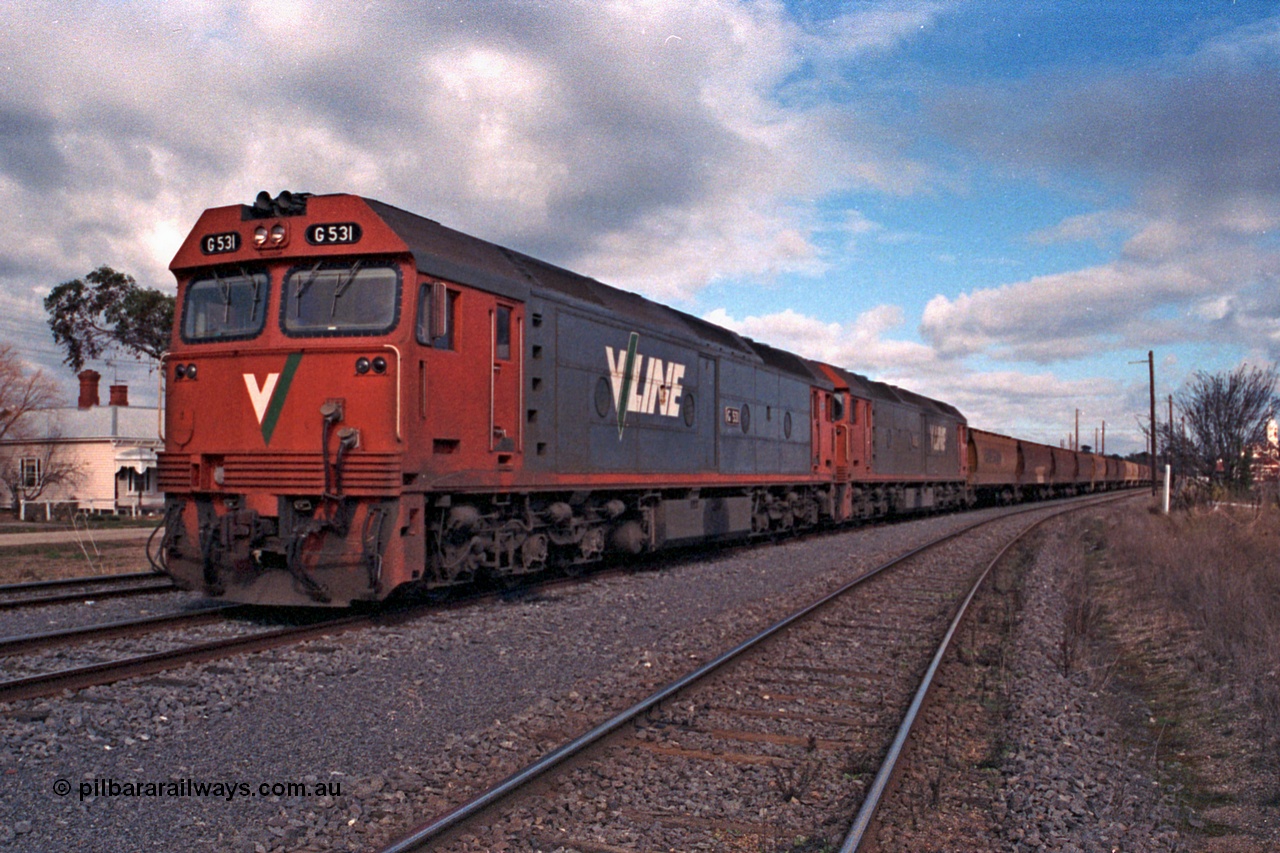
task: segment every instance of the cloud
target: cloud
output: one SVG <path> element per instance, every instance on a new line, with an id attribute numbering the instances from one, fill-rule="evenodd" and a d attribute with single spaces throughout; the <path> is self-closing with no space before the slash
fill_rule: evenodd
<path id="1" fill-rule="evenodd" d="M 251 200 L 259 189 L 361 193 L 660 299 L 687 299 L 711 282 L 730 277 L 763 280 L 787 272 L 819 273 L 828 262 L 814 237 L 824 226 L 814 212 L 815 202 L 834 193 L 861 189 L 894 194 L 914 193 L 932 177 L 928 168 L 904 152 L 907 140 L 845 91 L 834 100 L 821 77 L 854 56 L 892 50 L 942 11 L 942 5 L 911 3 L 843 15 L 834 23 L 798 21 L 778 2 L 526 3 L 447 4 L 188 0 L 162 3 L 14 5 L 0 24 L 0 50 L 6 58 L 0 90 L 0 202 L 21 220 L 0 234 L 0 289 L 29 294 L 107 263 L 129 271 L 147 286 L 172 287 L 166 268 L 181 236 L 205 207 Z"/>
<path id="2" fill-rule="evenodd" d="M 1273 71 L 1280 49 L 1276 20 L 1220 36 L 1192 54 L 1152 61 L 1140 68 L 1040 75 L 999 86 L 953 88 L 930 105 L 935 125 L 948 138 L 982 155 L 994 168 L 1009 175 L 1030 175 L 1066 190 L 1082 177 L 1123 189 L 1131 204 L 1074 215 L 1027 235 L 1031 244 L 1046 246 L 1086 240 L 1115 251 L 1115 257 L 1095 265 L 933 298 L 922 315 L 921 334 L 946 358 L 982 355 L 1052 364 L 1111 349 L 1216 340 L 1256 348 L 1278 358 L 1275 288 L 1280 282 L 1280 253 L 1272 236 L 1280 225 L 1280 79 Z"/>
<path id="3" fill-rule="evenodd" d="M 903 4 L 900 16 L 881 10 L 842 17 L 837 27 L 802 27 L 775 3 L 485 4 L 484 9 L 414 4 L 210 3 L 14 8 L 0 36 L 0 49 L 13 58 L 0 102 L 1 176 L 15 205 L 55 185 L 79 196 L 44 201 L 70 208 L 89 192 L 124 197 L 119 206 L 152 221 L 176 187 L 182 218 L 192 221 L 201 207 L 250 198 L 257 188 L 363 192 L 566 264 L 582 261 L 600 275 L 618 268 L 622 283 L 687 295 L 720 275 L 813 268 L 814 248 L 800 202 L 852 187 L 911 193 L 927 178 L 927 169 L 899 153 L 900 139 L 856 105 L 817 100 L 784 105 L 779 93 L 816 78 L 803 64 L 815 50 L 834 60 L 869 48 L 888 50 L 936 12 L 933 5 Z M 95 238 L 87 237 L 47 259 L 71 269 Z M 701 251 L 708 260 L 691 274 L 659 275 Z M 96 231 L 119 228 L 120 220 L 105 220 Z M 308 20 L 304 38 L 293 22 Z"/>
<path id="4" fill-rule="evenodd" d="M 886 334 L 903 325 L 902 310 L 897 306 L 884 304 L 863 312 L 850 323 L 828 322 L 788 309 L 774 314 L 736 318 L 722 307 L 704 314 L 704 319 L 744 335 L 805 356 L 876 376 L 906 376 L 935 363 L 933 352 L 926 346 L 913 342 L 888 338 Z"/>
<path id="5" fill-rule="evenodd" d="M 1179 223 L 1151 223 L 1127 242 L 1118 258 L 1102 265 L 1043 276 L 950 297 L 939 295 L 928 301 L 922 316 L 920 332 L 946 358 L 986 353 L 999 358 L 1048 364 L 1087 356 L 1107 349 L 1146 348 L 1158 343 L 1203 341 L 1241 335 L 1256 341 L 1257 315 L 1272 316 L 1278 307 L 1273 293 L 1280 280 L 1280 255 L 1252 245 L 1201 243 Z"/>
<path id="6" fill-rule="evenodd" d="M 1055 225 L 1032 232 L 1028 237 L 1030 242 L 1037 245 L 1051 245 L 1084 241 L 1088 240 L 1101 244 L 1105 244 L 1120 234 L 1131 231 L 1141 225 L 1141 219 L 1131 212 L 1111 210 L 1103 210 L 1068 217 Z"/>

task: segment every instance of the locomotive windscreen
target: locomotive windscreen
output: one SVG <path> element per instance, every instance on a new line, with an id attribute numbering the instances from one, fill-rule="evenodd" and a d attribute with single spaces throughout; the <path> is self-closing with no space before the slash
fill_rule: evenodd
<path id="1" fill-rule="evenodd" d="M 263 329 L 268 288 L 268 276 L 264 271 L 240 268 L 233 271 L 213 271 L 192 281 L 187 288 L 183 308 L 182 336 L 188 342 L 253 337 Z"/>
<path id="2" fill-rule="evenodd" d="M 282 328 L 289 335 L 342 334 L 381 334 L 392 330 L 397 320 L 400 286 L 400 271 L 398 266 L 389 262 L 357 262 L 336 264 L 326 263 L 292 269 L 286 276 L 284 285 L 285 305 Z"/>

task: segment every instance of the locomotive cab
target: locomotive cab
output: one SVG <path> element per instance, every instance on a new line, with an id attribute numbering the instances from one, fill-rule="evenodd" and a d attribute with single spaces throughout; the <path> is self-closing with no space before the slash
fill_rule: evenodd
<path id="1" fill-rule="evenodd" d="M 166 361 L 166 445 L 160 461 L 160 482 L 167 495 L 164 554 L 170 573 L 182 584 L 237 601 L 337 605 L 378 597 L 388 582 L 382 571 L 389 549 L 404 548 L 397 530 L 410 525 L 400 506 L 404 444 L 405 352 L 411 344 L 415 269 L 403 243 L 347 197 L 309 199 L 304 195 L 206 211 L 171 265 L 179 284 L 173 345 Z"/>

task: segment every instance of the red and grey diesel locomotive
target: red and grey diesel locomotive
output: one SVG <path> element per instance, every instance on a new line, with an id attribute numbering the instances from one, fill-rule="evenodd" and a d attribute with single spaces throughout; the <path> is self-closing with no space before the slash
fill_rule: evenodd
<path id="1" fill-rule="evenodd" d="M 436 587 L 580 566 L 614 552 L 633 554 L 707 540 L 754 537 L 876 516 L 1118 487 L 1147 479 L 1139 466 L 968 429 L 964 416 L 950 405 L 758 343 L 705 321 L 371 199 L 354 195 L 261 194 L 253 204 L 213 208 L 204 213 L 170 265 L 178 280 L 178 308 L 167 373 L 165 448 L 158 467 L 167 502 L 162 553 L 168 570 L 181 585 L 242 602 L 339 606 L 382 599 L 407 585 Z"/>

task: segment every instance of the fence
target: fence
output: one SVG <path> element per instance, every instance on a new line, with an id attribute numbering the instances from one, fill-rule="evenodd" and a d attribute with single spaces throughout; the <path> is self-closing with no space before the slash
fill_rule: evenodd
<path id="1" fill-rule="evenodd" d="M 134 494 L 123 498 L 119 501 L 107 499 L 37 500 L 20 500 L 18 518 L 24 521 L 51 521 L 55 519 L 66 519 L 78 513 L 89 514 L 98 514 L 129 515 L 133 517 L 152 512 L 160 512 L 164 506 L 164 498 L 162 494 L 151 496 Z"/>

